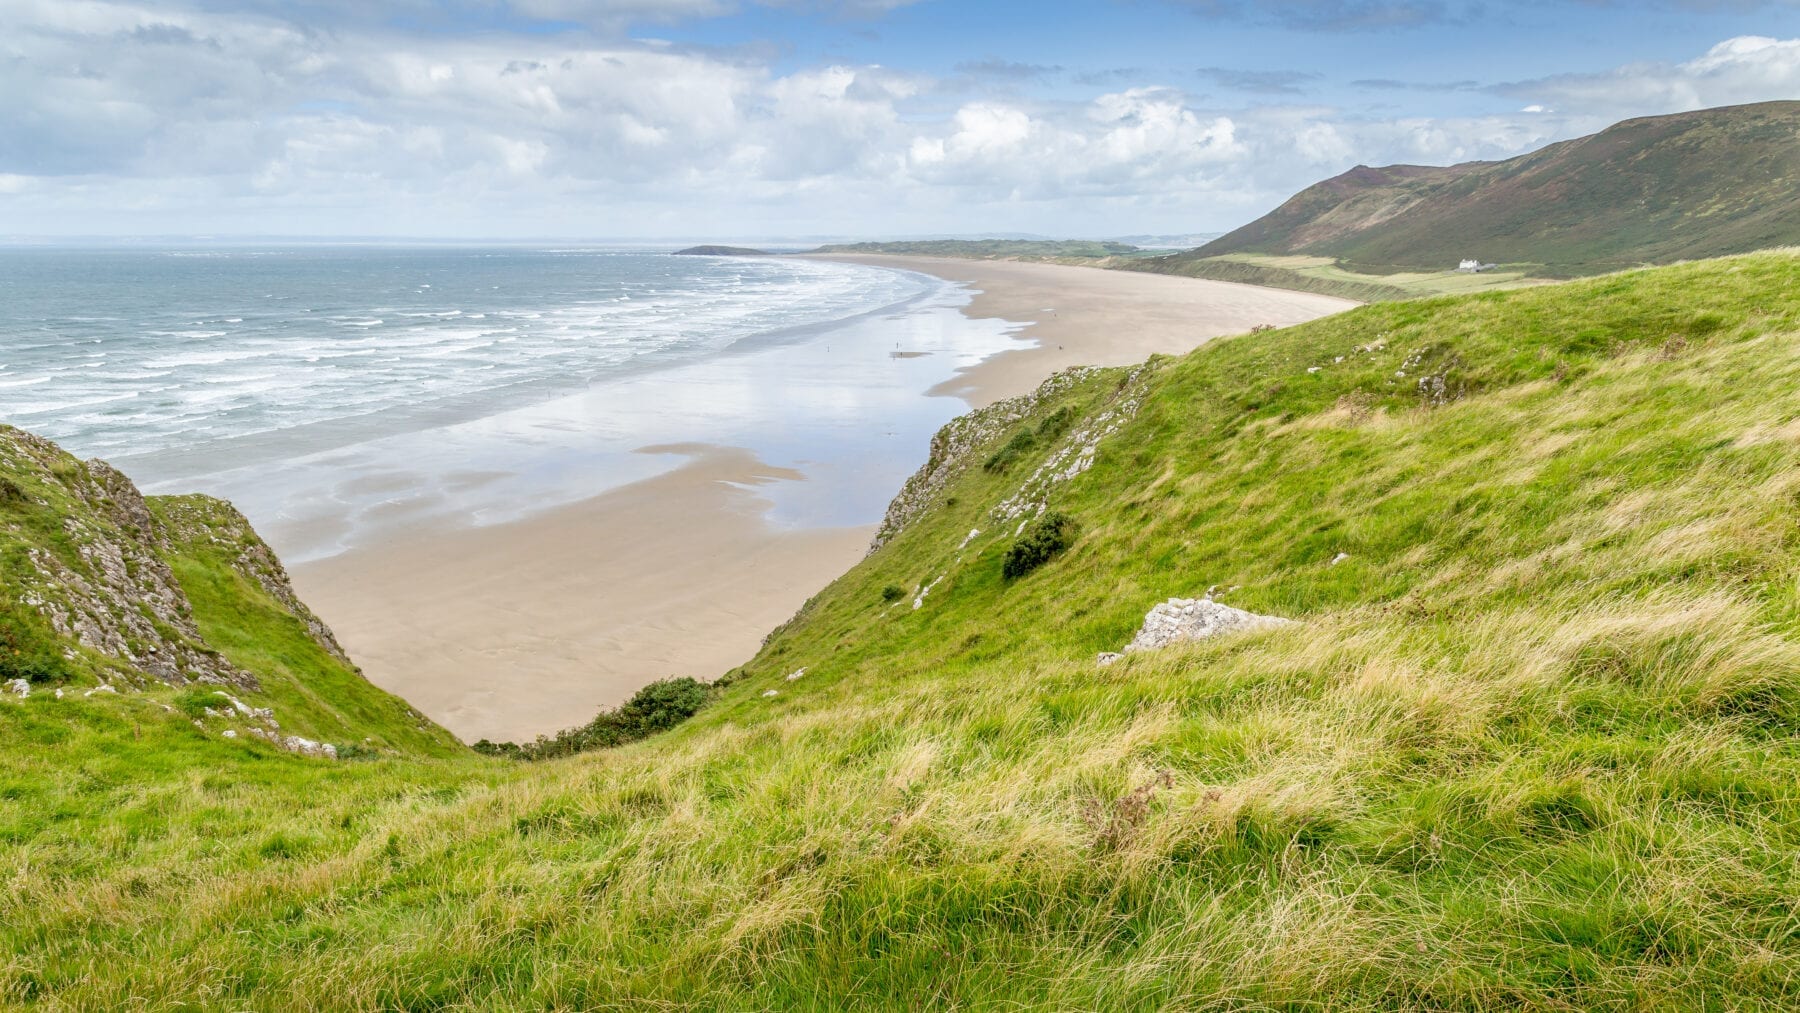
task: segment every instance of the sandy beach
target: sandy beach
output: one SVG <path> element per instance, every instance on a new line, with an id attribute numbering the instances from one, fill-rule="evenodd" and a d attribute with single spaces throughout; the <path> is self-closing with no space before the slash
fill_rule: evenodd
<path id="1" fill-rule="evenodd" d="M 517 521 L 485 527 L 430 529 L 292 568 L 298 591 L 333 628 L 373 682 L 398 694 L 465 739 L 523 740 L 581 723 L 653 680 L 677 674 L 710 679 L 751 658 L 766 633 L 862 556 L 873 527 L 779 527 L 765 516 L 776 487 L 806 480 L 805 468 L 774 468 L 743 449 L 696 444 L 645 450 L 685 455 L 688 462 L 674 471 Z M 840 259 L 931 274 L 981 289 L 965 314 L 1030 324 L 1014 335 L 1037 342 L 987 356 L 931 390 L 977 406 L 1032 389 L 1055 370 L 1078 364 L 1128 364 L 1158 352 L 1181 354 L 1218 335 L 1244 332 L 1257 324 L 1291 325 L 1354 305 L 1326 297 L 1216 282 L 1042 264 L 848 256 Z"/>
<path id="2" fill-rule="evenodd" d="M 1289 326 L 1354 307 L 1356 303 L 1328 296 L 1201 279 L 1041 263 L 876 255 L 829 255 L 818 259 L 912 270 L 959 282 L 979 290 L 966 312 L 970 317 L 1032 322 L 1015 336 L 1036 343 L 989 357 L 932 392 L 957 396 L 975 407 L 1034 389 L 1051 374 L 1074 365 L 1130 365 L 1156 354 L 1185 354 L 1211 338 L 1246 332 L 1259 325 Z"/>
<path id="3" fill-rule="evenodd" d="M 690 460 L 675 471 L 516 524 L 431 533 L 297 567 L 294 578 L 304 599 L 330 622 L 367 675 L 466 739 L 517 740 L 579 724 L 653 680 L 673 675 L 717 676 L 749 658 L 765 634 L 860 557 L 873 533 L 872 527 L 776 532 L 764 522 L 760 486 L 802 476 L 764 464 L 742 450 L 697 445 L 674 448 Z"/>

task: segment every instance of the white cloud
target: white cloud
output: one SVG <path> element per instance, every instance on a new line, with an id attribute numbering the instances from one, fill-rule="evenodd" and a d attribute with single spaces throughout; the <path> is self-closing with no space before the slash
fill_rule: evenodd
<path id="1" fill-rule="evenodd" d="M 403 35 L 346 21 L 330 32 L 309 31 L 267 11 L 220 13 L 108 0 L 0 0 L 0 218 L 12 232 L 201 231 L 590 235 L 1015 230 L 1075 232 L 1225 228 L 1272 206 L 1294 190 L 1360 162 L 1442 162 L 1509 156 L 1632 114 L 1796 94 L 1800 40 L 1734 38 L 1685 63 L 1505 86 L 1531 105 L 1513 114 L 1461 118 L 1381 117 L 1318 104 L 1215 108 L 1174 87 L 1130 87 L 1068 102 L 1015 97 L 960 100 L 949 84 L 891 67 L 842 64 L 777 73 L 765 57 L 576 34 Z M 631 10 L 633 0 L 532 0 L 537 15 L 594 17 Z M 731 0 L 679 0 L 687 15 L 723 7 Z"/>
<path id="2" fill-rule="evenodd" d="M 1631 64 L 1604 73 L 1563 75 L 1501 86 L 1502 93 L 1534 100 L 1535 104 L 1615 118 L 1682 111 L 1800 96 L 1800 39 L 1783 40 L 1759 36 L 1742 36 L 1721 42 L 1696 59 L 1676 64 L 1656 63 Z"/>

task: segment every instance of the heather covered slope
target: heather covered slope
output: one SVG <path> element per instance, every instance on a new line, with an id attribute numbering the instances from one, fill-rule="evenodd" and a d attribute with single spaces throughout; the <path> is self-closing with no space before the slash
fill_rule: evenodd
<path id="1" fill-rule="evenodd" d="M 783 628 L 700 715 L 665 735 L 623 748 L 525 766 L 476 757 L 341 763 L 240 750 L 180 723 L 133 725 L 125 697 L 0 703 L 8 782 L 0 791 L 0 994 L 53 1007 L 490 1008 L 1638 1009 L 1791 1007 L 1800 1001 L 1800 736 L 1800 421 L 1800 258 L 1771 253 L 1505 293 L 1376 305 L 1296 328 L 1219 341 L 1183 358 L 1064 377 L 1037 398 L 1002 403 L 946 429 L 875 552 Z M 1215 586 L 1223 600 L 1297 625 L 1094 665 L 1127 641 L 1152 603 Z M 1022 577 L 1002 576 L 1016 530 L 1041 505 L 1072 520 L 1073 543 Z M 137 757 L 164 756 L 127 779 L 90 750 L 102 738 Z M 19 727 L 33 728 L 41 772 L 13 775 Z"/>
<path id="2" fill-rule="evenodd" d="M 1299 193 L 1276 211 L 1196 250 L 1166 259 L 1163 269 L 1182 274 L 1182 266 L 1230 254 L 1325 256 L 1352 271 L 1450 270 L 1465 258 L 1528 267 L 1538 276 L 1567 277 L 1800 244 L 1800 102 L 1772 102 L 1625 121 L 1595 135 L 1560 143 L 1508 161 L 1443 167 L 1358 167 Z"/>

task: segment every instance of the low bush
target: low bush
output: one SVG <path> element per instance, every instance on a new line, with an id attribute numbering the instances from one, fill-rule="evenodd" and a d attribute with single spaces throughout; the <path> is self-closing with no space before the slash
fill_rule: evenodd
<path id="1" fill-rule="evenodd" d="M 1035 519 L 1007 551 L 1003 564 L 1003 576 L 1009 580 L 1021 577 L 1038 568 L 1069 547 L 1073 542 L 1079 528 L 1074 520 L 1060 511 L 1051 511 Z"/>
<path id="2" fill-rule="evenodd" d="M 690 676 L 657 681 L 644 687 L 617 710 L 603 712 L 586 725 L 562 731 L 553 736 L 541 736 L 533 742 L 522 745 L 509 742 L 496 743 L 483 739 L 472 747 L 482 754 L 536 760 L 571 755 L 593 749 L 613 747 L 642 739 L 675 726 L 695 714 L 713 694 L 711 687 Z"/>
<path id="3" fill-rule="evenodd" d="M 0 682 L 22 679 L 33 684 L 65 681 L 69 677 L 70 669 L 55 635 L 42 618 L 28 608 L 0 599 Z"/>
<path id="4" fill-rule="evenodd" d="M 881 597 L 884 602 L 891 603 L 902 599 L 905 595 L 905 590 L 898 585 L 892 584 L 888 584 L 881 589 Z"/>
<path id="5" fill-rule="evenodd" d="M 1069 405 L 1063 405 L 1055 410 L 1040 423 L 1036 431 L 1036 436 L 1039 440 L 1048 441 L 1060 437 L 1071 427 L 1076 418 L 1075 408 Z"/>
<path id="6" fill-rule="evenodd" d="M 983 464 L 984 470 L 993 473 L 1003 473 L 1020 456 L 1036 447 L 1037 437 L 1033 431 L 1026 429 L 1018 432 L 998 451 Z"/>

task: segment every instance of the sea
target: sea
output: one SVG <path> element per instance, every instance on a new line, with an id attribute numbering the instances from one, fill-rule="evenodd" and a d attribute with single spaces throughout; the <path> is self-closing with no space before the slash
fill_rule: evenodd
<path id="1" fill-rule="evenodd" d="M 762 490 L 771 524 L 791 527 L 872 524 L 905 477 L 924 460 L 931 433 L 967 405 L 928 391 L 984 357 L 1017 345 L 1017 324 L 965 317 L 968 289 L 914 272 L 785 257 L 700 257 L 601 247 L 22 247 L 0 248 L 0 421 L 47 436 L 79 456 L 105 458 L 154 493 L 203 492 L 232 499 L 285 556 L 302 563 L 431 526 L 502 524 L 679 466 L 678 443 L 742 447 L 807 477 Z"/>

